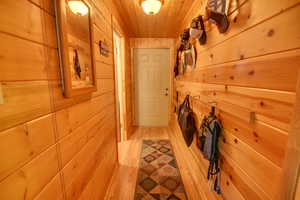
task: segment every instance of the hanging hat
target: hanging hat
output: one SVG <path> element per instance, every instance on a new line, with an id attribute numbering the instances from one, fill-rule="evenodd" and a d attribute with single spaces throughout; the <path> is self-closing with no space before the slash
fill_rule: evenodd
<path id="1" fill-rule="evenodd" d="M 208 17 L 210 21 L 214 22 L 217 26 L 220 33 L 225 33 L 227 30 L 229 26 L 229 22 L 228 18 L 226 14 L 226 5 L 228 2 L 228 0 L 208 0 L 206 9 L 207 11 Z"/>
<path id="2" fill-rule="evenodd" d="M 183 32 L 180 36 L 182 44 L 183 43 L 187 43 L 189 41 L 190 35 L 188 27 L 186 30 L 185 28 Z"/>
<path id="3" fill-rule="evenodd" d="M 193 38 L 198 38 L 203 34 L 203 30 L 195 28 L 190 28 L 190 37 Z"/>
<path id="4" fill-rule="evenodd" d="M 193 19 L 190 26 L 190 36 L 193 38 L 197 38 L 199 39 L 199 43 L 202 45 L 206 43 L 206 33 L 204 24 L 203 20 L 202 15 L 199 15 L 199 16 Z"/>

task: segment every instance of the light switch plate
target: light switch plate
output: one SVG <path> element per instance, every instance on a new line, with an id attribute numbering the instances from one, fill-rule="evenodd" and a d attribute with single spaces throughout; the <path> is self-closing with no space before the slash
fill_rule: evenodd
<path id="1" fill-rule="evenodd" d="M 4 104 L 4 99 L 3 94 L 2 85 L 0 82 L 0 104 Z"/>

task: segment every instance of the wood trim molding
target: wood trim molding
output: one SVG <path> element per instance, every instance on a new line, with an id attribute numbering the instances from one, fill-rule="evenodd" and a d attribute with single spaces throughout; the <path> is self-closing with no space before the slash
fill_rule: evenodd
<path id="1" fill-rule="evenodd" d="M 293 120 L 291 124 L 291 130 L 289 136 L 286 153 L 283 171 L 282 182 L 281 186 L 278 200 L 294 200 L 296 195 L 297 184 L 299 184 L 300 174 L 300 71 L 298 71 L 298 81 L 296 89 L 296 99 L 294 113 Z"/>

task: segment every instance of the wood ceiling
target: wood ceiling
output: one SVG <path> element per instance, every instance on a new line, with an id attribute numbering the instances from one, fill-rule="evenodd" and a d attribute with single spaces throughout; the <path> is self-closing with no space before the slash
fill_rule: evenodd
<path id="1" fill-rule="evenodd" d="M 147 15 L 144 13 L 142 8 L 139 4 L 139 0 L 113 0 L 121 16 L 128 27 L 131 33 L 128 33 L 133 37 L 147 37 L 145 38 L 154 37 L 174 37 L 178 36 L 178 33 L 184 18 L 193 5 L 196 1 L 200 3 L 202 1 L 196 0 L 164 0 L 164 3 L 159 13 L 155 15 Z"/>

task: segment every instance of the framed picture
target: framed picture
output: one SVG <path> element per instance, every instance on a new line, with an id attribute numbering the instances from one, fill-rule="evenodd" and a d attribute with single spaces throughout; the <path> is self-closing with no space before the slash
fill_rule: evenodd
<path id="1" fill-rule="evenodd" d="M 96 91 L 95 69 L 93 35 L 92 8 L 85 0 L 54 0 L 55 2 L 56 22 L 58 45 L 60 64 L 63 88 L 64 97 L 71 97 L 93 92 Z"/>

